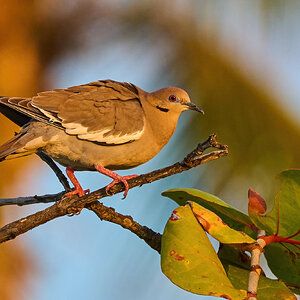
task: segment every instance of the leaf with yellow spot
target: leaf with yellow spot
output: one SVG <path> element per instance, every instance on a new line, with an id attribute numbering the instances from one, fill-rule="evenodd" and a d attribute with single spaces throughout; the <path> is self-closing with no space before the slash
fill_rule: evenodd
<path id="1" fill-rule="evenodd" d="M 220 242 L 224 244 L 240 244 L 245 243 L 250 244 L 255 243 L 255 240 L 253 239 L 245 233 L 240 231 L 235 230 L 231 228 L 226 224 L 223 221 L 218 215 L 198 204 L 194 202 L 189 201 L 188 203 L 192 209 L 193 213 L 199 222 L 203 227 L 209 234 Z"/>
<path id="2" fill-rule="evenodd" d="M 161 265 L 163 273 L 175 284 L 184 289 L 193 293 L 204 295 L 209 295 L 229 299 L 239 300 L 246 298 L 246 291 L 237 289 L 233 287 L 218 257 L 205 232 L 198 222 L 190 206 L 179 207 L 174 211 L 165 228 L 162 239 L 161 258 Z"/>
<path id="3" fill-rule="evenodd" d="M 222 218 L 223 221 L 232 228 L 238 230 L 243 230 L 243 231 L 247 228 L 252 228 L 253 224 L 251 220 L 248 216 L 234 208 L 229 205 L 219 198 L 213 195 L 200 190 L 187 188 L 178 188 L 176 189 L 171 189 L 163 192 L 162 195 L 168 197 L 180 205 L 185 205 L 188 201 L 192 201 L 212 211 Z"/>

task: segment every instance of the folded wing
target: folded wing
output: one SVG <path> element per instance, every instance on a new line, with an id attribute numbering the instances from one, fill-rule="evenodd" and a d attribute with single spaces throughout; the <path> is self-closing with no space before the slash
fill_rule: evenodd
<path id="1" fill-rule="evenodd" d="M 134 85 L 108 80 L 94 82 L 84 85 L 63 89 L 40 93 L 31 99 L 9 98 L 2 98 L 1 102 L 26 115 L 38 120 L 59 128 L 71 135 L 76 135 L 79 139 L 108 144 L 121 144 L 136 140 L 140 138 L 144 132 L 145 122 L 144 113 L 139 100 L 138 92 Z"/>

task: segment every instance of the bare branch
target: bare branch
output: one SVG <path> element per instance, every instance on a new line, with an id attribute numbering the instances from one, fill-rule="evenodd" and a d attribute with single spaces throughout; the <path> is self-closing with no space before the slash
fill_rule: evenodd
<path id="1" fill-rule="evenodd" d="M 48 194 L 41 196 L 36 196 L 38 195 L 25 197 L 11 198 L 4 198 L 0 199 L 0 206 L 11 205 L 16 205 L 20 206 L 32 204 L 42 203 L 46 203 L 55 202 L 61 199 L 62 197 L 66 192 L 64 192 L 66 191 L 55 194 Z"/>
<path id="2" fill-rule="evenodd" d="M 149 228 L 145 226 L 140 225 L 140 224 L 133 220 L 131 216 L 126 216 L 116 212 L 113 208 L 107 207 L 97 201 L 87 205 L 86 207 L 91 210 L 102 220 L 108 221 L 119 225 L 126 229 L 130 230 L 132 232 L 145 241 L 148 245 L 159 253 L 160 253 L 161 243 L 161 234 L 157 233 L 153 231 Z"/>
<path id="3" fill-rule="evenodd" d="M 82 197 L 73 196 L 68 198 L 63 197 L 58 201 L 57 198 L 61 197 L 62 193 L 45 196 L 26 197 L 22 205 L 35 203 L 56 201 L 56 203 L 49 207 L 43 210 L 31 215 L 11 223 L 5 226 L 0 229 L 0 243 L 10 240 L 38 226 L 58 217 L 78 212 L 84 207 L 90 206 L 90 209 L 95 210 L 96 215 L 103 217 L 99 212 L 98 207 L 97 200 L 109 196 L 106 194 L 105 187 L 100 189 Z M 224 156 L 228 154 L 227 147 L 221 144 L 216 141 L 216 135 L 211 135 L 208 140 L 201 144 L 181 162 L 176 163 L 168 167 L 157 170 L 128 180 L 129 188 L 131 188 L 155 181 L 190 169 L 199 165 Z M 113 186 L 110 190 L 111 195 L 122 192 L 124 189 L 124 184 L 118 183 Z M 119 217 L 122 215 L 116 215 L 109 221 L 119 224 L 124 227 L 124 219 Z M 222 150 L 220 150 L 211 152 L 207 154 L 197 157 L 210 147 L 214 147 Z M 11 204 L 7 198 L 5 199 L 5 205 L 18 203 L 19 206 L 21 202 L 11 198 Z M 145 240 L 150 245 L 147 241 L 147 237 L 143 235 L 147 231 L 141 231 L 139 236 Z M 153 246 L 154 249 L 158 251 L 159 247 Z M 43 201 L 39 201 L 40 197 L 42 197 Z M 136 225 L 132 219 L 132 223 Z"/>

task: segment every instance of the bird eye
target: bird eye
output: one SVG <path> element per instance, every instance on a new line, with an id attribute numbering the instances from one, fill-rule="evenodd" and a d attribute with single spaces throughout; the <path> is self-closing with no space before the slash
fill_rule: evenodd
<path id="1" fill-rule="evenodd" d="M 170 95 L 168 99 L 169 101 L 174 102 L 178 99 L 177 98 L 175 95 Z"/>

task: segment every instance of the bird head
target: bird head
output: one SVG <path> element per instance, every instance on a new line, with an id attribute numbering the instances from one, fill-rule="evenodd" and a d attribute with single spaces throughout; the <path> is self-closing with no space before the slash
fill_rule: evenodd
<path id="1" fill-rule="evenodd" d="M 159 110 L 165 112 L 171 112 L 180 114 L 182 112 L 188 110 L 192 110 L 203 113 L 204 115 L 204 111 L 196 105 L 190 101 L 189 95 L 183 90 L 179 88 L 173 87 L 167 87 L 169 88 L 164 88 L 148 94 L 147 100 L 151 105 L 155 107 Z"/>

